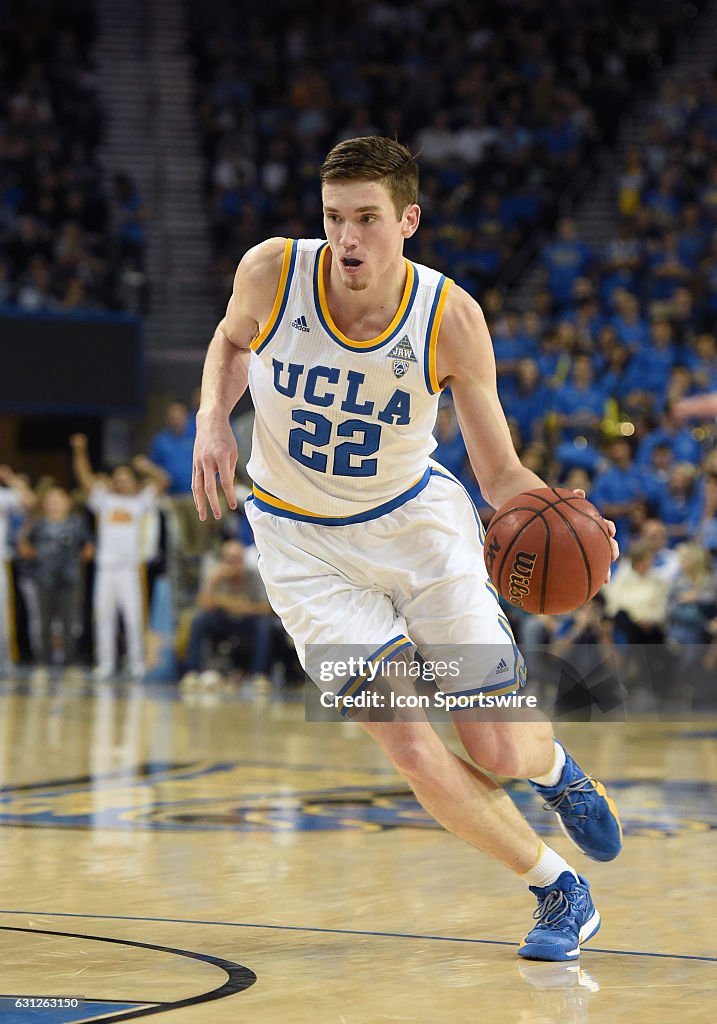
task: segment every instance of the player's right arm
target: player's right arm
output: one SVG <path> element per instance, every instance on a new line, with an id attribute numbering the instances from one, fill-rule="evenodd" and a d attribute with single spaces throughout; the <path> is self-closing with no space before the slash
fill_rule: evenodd
<path id="1" fill-rule="evenodd" d="M 237 508 L 233 482 L 238 453 L 236 442 L 229 421 L 230 413 L 247 388 L 250 345 L 270 316 L 279 283 L 286 241 L 282 238 L 272 238 L 249 250 L 241 260 L 235 276 L 233 290 L 225 315 L 218 325 L 207 351 L 202 378 L 200 406 L 197 415 L 197 430 L 194 451 L 192 492 L 200 520 L 205 521 L 207 514 L 207 500 L 216 519 L 221 517 L 216 480 L 217 474 L 231 509 Z"/>

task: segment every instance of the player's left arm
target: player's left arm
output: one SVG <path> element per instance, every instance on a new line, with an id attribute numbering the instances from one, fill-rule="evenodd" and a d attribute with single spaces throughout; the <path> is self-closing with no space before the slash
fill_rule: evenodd
<path id="1" fill-rule="evenodd" d="M 498 508 L 512 497 L 522 492 L 547 486 L 541 478 L 522 464 L 516 452 L 498 394 L 495 362 L 492 343 L 482 310 L 466 291 L 454 285 L 448 294 L 437 344 L 437 374 L 441 387 L 450 387 L 458 419 L 471 463 L 483 495 L 494 508 Z M 616 534 L 614 524 L 606 519 L 611 538 Z M 615 540 L 611 539 L 614 561 L 619 553 Z"/>
<path id="2" fill-rule="evenodd" d="M 441 387 L 450 387 L 457 415 L 470 460 L 484 497 L 495 509 L 520 492 L 547 486 L 541 478 L 522 465 L 515 450 L 505 415 L 498 396 L 495 361 L 492 344 L 484 316 L 478 304 L 459 286 L 454 285 L 448 294 L 437 345 L 437 374 Z"/>

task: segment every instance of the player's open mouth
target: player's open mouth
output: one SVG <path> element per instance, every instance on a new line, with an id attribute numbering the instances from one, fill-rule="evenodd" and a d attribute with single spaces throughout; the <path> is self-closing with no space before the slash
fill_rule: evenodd
<path id="1" fill-rule="evenodd" d="M 345 269 L 350 271 L 358 269 L 362 265 L 362 261 L 355 258 L 349 257 L 345 257 L 340 260 Z"/>

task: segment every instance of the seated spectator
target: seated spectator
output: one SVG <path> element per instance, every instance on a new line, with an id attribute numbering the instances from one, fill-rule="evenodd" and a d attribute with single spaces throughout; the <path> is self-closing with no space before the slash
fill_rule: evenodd
<path id="1" fill-rule="evenodd" d="M 197 598 L 197 608 L 192 615 L 186 658 L 187 674 L 182 681 L 187 686 L 206 668 L 211 646 L 233 638 L 238 640 L 240 647 L 239 669 L 253 674 L 268 675 L 271 669 L 273 636 L 277 629 L 278 622 L 271 609 L 255 564 L 255 552 L 246 548 L 237 539 L 223 543 L 219 564 L 210 572 Z"/>
<path id="2" fill-rule="evenodd" d="M 578 435 L 585 437 L 589 441 L 594 441 L 598 438 L 601 421 L 604 415 L 605 399 L 601 391 L 595 387 L 593 366 L 590 357 L 584 354 L 579 354 L 575 357 L 569 382 L 555 390 L 549 402 L 563 440 L 569 440 Z"/>
<path id="3" fill-rule="evenodd" d="M 717 572 L 713 567 L 710 553 L 699 543 L 689 542 L 678 545 L 676 552 L 679 558 L 679 571 L 672 584 L 668 597 L 667 640 L 673 650 L 679 669 L 680 691 L 692 704 L 714 703 L 714 675 L 717 633 Z"/>
<path id="4" fill-rule="evenodd" d="M 615 310 L 612 322 L 620 342 L 634 352 L 645 345 L 649 338 L 649 329 L 648 324 L 641 312 L 639 301 L 636 296 L 624 288 L 617 288 L 612 294 L 612 303 Z"/>
<path id="5" fill-rule="evenodd" d="M 654 517 L 644 521 L 640 534 L 640 541 L 653 553 L 653 569 L 656 574 L 672 584 L 679 570 L 679 557 L 676 551 L 669 547 L 667 529 L 664 523 Z"/>
<path id="6" fill-rule="evenodd" d="M 656 410 L 664 405 L 670 374 L 676 360 L 673 328 L 666 318 L 652 318 L 648 342 L 633 355 L 620 386 L 621 394 L 626 395 L 631 402 L 641 398 L 649 402 L 651 407 Z"/>
<path id="7" fill-rule="evenodd" d="M 679 646 L 701 645 L 711 642 L 713 629 L 717 623 L 717 575 L 712 566 L 709 552 L 696 541 L 679 544 L 675 550 L 679 563 L 679 569 L 672 581 L 668 597 L 667 630 L 667 640 Z"/>
<path id="8" fill-rule="evenodd" d="M 624 437 L 617 437 L 609 443 L 607 452 L 608 467 L 596 475 L 590 497 L 605 517 L 615 521 L 618 543 L 627 547 L 629 524 L 628 518 L 631 506 L 642 494 L 644 489 L 643 474 L 633 462 L 629 443 Z"/>
<path id="9" fill-rule="evenodd" d="M 710 453 L 705 461 L 704 468 L 704 497 L 702 511 L 702 516 L 697 535 L 700 541 L 712 556 L 715 565 L 717 568 L 717 448 Z"/>
<path id="10" fill-rule="evenodd" d="M 633 545 L 629 555 L 629 565 L 614 575 L 601 592 L 604 597 L 607 612 L 612 618 L 628 644 L 661 644 L 664 640 L 664 630 L 667 613 L 667 598 L 669 583 L 656 572 L 654 566 L 654 555 L 647 545 L 639 542 Z"/>
<path id="11" fill-rule="evenodd" d="M 555 307 L 559 309 L 569 304 L 572 298 L 574 285 L 578 278 L 586 276 L 589 272 L 593 258 L 590 247 L 579 240 L 578 230 L 575 221 L 566 217 L 559 222 L 555 240 L 547 244 L 543 250 L 542 260 L 547 282 Z"/>
<path id="12" fill-rule="evenodd" d="M 699 527 L 703 512 L 703 496 L 702 489 L 699 485 L 697 468 L 690 463 L 682 462 L 676 464 L 672 469 L 668 486 L 657 502 L 658 517 L 666 524 L 670 545 L 672 546 L 695 535 Z"/>
<path id="13" fill-rule="evenodd" d="M 659 426 L 650 433 L 639 445 L 635 457 L 636 464 L 644 466 L 650 463 L 652 451 L 657 445 L 668 444 L 676 461 L 698 464 L 701 458 L 701 448 L 699 443 L 688 429 L 682 425 L 679 415 L 675 413 L 673 403 L 668 401 L 661 416 Z"/>
<path id="14" fill-rule="evenodd" d="M 52 624 L 58 619 L 61 625 L 62 647 L 62 663 L 67 667 L 75 661 L 75 620 L 77 616 L 81 562 L 91 559 L 94 550 L 86 524 L 80 515 L 73 512 L 71 499 L 63 488 L 53 486 L 43 493 L 40 503 L 40 515 L 28 527 L 21 536 L 18 547 L 22 557 L 31 561 L 34 567 L 33 575 L 38 599 L 41 647 L 38 667 L 46 668 L 54 663 Z"/>
<path id="15" fill-rule="evenodd" d="M 549 401 L 549 394 L 542 382 L 538 363 L 532 358 L 521 358 L 517 364 L 516 381 L 515 386 L 507 391 L 503 404 L 507 415 L 515 420 L 525 443 L 542 439 L 543 433 L 543 424 L 548 411 Z"/>

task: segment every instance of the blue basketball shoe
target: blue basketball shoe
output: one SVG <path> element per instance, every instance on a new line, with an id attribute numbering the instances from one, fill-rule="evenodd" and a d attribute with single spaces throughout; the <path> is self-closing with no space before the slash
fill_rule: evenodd
<path id="1" fill-rule="evenodd" d="M 599 861 L 610 861 L 618 855 L 622 847 L 622 828 L 615 803 L 608 795 L 603 784 L 585 774 L 565 750 L 566 761 L 558 784 L 553 787 L 543 786 L 529 780 L 530 784 L 545 801 L 544 807 L 557 813 L 560 826 L 566 835 L 586 856 Z"/>
<path id="2" fill-rule="evenodd" d="M 564 871 L 552 885 L 546 887 L 530 886 L 530 890 L 535 894 L 538 900 L 538 907 L 533 916 L 538 922 L 518 947 L 518 955 L 526 959 L 549 961 L 566 961 L 578 959 L 580 952 L 580 945 L 595 935 L 600 926 L 600 916 L 591 898 L 589 882 L 581 876 L 575 877 L 571 871 Z"/>

